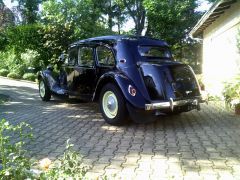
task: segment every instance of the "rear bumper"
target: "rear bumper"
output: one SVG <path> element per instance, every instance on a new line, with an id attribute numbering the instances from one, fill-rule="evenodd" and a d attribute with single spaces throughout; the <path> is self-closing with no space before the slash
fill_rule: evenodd
<path id="1" fill-rule="evenodd" d="M 157 102 L 152 103 L 148 104 L 145 104 L 145 110 L 148 111 L 153 110 L 170 109 L 172 111 L 173 111 L 175 107 L 185 106 L 186 105 L 194 106 L 197 108 L 195 109 L 200 109 L 200 103 L 202 102 L 202 98 L 200 97 L 196 97 L 196 98 L 180 100 L 178 100 L 174 101 L 171 97 L 169 101 Z"/>

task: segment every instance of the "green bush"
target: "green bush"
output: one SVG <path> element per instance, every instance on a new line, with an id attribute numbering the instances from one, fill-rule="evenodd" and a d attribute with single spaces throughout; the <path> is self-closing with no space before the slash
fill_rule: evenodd
<path id="1" fill-rule="evenodd" d="M 24 144 L 25 144 L 24 140 L 27 138 L 28 139 L 32 137 L 32 133 L 30 132 L 29 134 L 29 129 L 31 132 L 31 127 L 27 124 L 23 122 L 15 126 L 10 124 L 5 120 L 4 119 L 0 121 L 0 161 L 1 159 L 0 179 L 6 180 L 9 179 L 22 179 L 33 178 L 33 174 L 31 172 L 30 174 L 30 169 L 33 164 L 31 160 L 26 156 L 27 152 L 23 149 Z M 9 135 L 7 136 L 6 134 L 15 134 L 20 139 L 16 143 L 12 143 Z"/>
<path id="2" fill-rule="evenodd" d="M 81 162 L 79 154 L 73 150 L 73 144 L 70 144 L 68 138 L 65 152 L 62 158 L 59 159 L 59 162 L 55 162 L 52 166 L 51 168 L 50 168 L 46 171 L 40 174 L 40 179 L 50 179 L 54 180 L 63 179 L 85 179 L 85 175 L 87 171 L 87 169 L 86 167 L 81 165 Z"/>
<path id="3" fill-rule="evenodd" d="M 231 106 L 229 107 L 234 107 L 236 104 L 240 104 L 240 75 L 237 76 L 233 79 L 225 83 L 225 85 L 223 93 L 224 99 L 227 105 Z"/>
<path id="4" fill-rule="evenodd" d="M 52 179 L 50 180 L 67 179 L 85 179 L 85 175 L 87 171 L 86 167 L 81 165 L 81 158 L 78 153 L 73 150 L 73 144 L 70 144 L 68 139 L 67 142 L 66 149 L 63 157 L 59 158 L 57 162 L 52 162 L 47 158 L 45 158 L 38 162 L 38 161 L 30 159 L 27 155 L 27 151 L 23 148 L 25 144 L 25 140 L 33 138 L 32 132 L 31 134 L 32 129 L 29 125 L 23 122 L 16 125 L 12 125 L 4 119 L 0 121 L 0 179 L 6 180 L 11 179 L 28 179 L 45 180 Z M 20 138 L 18 142 L 12 143 L 9 135 L 5 134 L 13 134 Z M 33 168 L 35 168 L 37 171 L 33 171 Z"/>
<path id="5" fill-rule="evenodd" d="M 36 77 L 36 74 L 32 73 L 26 73 L 23 75 L 23 79 L 26 80 L 35 81 Z"/>
<path id="6" fill-rule="evenodd" d="M 9 73 L 10 72 L 6 69 L 0 69 L 0 76 L 5 76 L 6 77 Z"/>
<path id="7" fill-rule="evenodd" d="M 21 77 L 22 76 L 15 72 L 11 72 L 6 76 L 9 78 L 16 79 L 20 79 Z"/>

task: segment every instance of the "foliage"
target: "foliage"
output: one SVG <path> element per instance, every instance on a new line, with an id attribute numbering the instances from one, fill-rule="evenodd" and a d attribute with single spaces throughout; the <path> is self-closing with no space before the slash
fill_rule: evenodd
<path id="1" fill-rule="evenodd" d="M 54 180 L 63 179 L 83 179 L 87 171 L 86 167 L 81 165 L 80 157 L 78 153 L 73 150 L 73 144 L 70 144 L 68 139 L 67 142 L 66 149 L 64 154 L 62 158 L 57 161 L 52 163 L 47 157 L 40 161 L 40 166 L 44 170 L 36 174 L 32 169 L 33 167 L 37 168 L 38 162 L 32 160 L 26 156 L 27 152 L 23 148 L 25 144 L 25 140 L 32 138 L 31 127 L 27 124 L 23 122 L 16 125 L 12 125 L 4 119 L 0 121 L 0 175 L 1 179 L 5 180 L 10 179 L 35 179 L 46 180 L 50 179 Z M 11 134 L 20 138 L 14 143 L 10 140 Z"/>
<path id="2" fill-rule="evenodd" d="M 47 60 L 49 56 L 49 52 L 47 48 L 44 47 L 44 39 L 43 28 L 41 25 L 35 24 L 33 25 L 21 25 L 13 27 L 7 29 L 6 34 L 8 38 L 8 49 L 11 49 L 18 59 L 20 59 L 22 53 L 26 53 L 28 50 L 32 50 L 36 51 L 39 55 L 37 60 L 46 60 L 42 63 L 45 65 L 49 64 Z"/>
<path id="3" fill-rule="evenodd" d="M 26 80 L 35 81 L 37 77 L 36 78 L 36 74 L 32 73 L 26 73 L 23 75 L 23 79 Z"/>
<path id="4" fill-rule="evenodd" d="M 79 154 L 73 150 L 73 144 L 70 144 L 68 138 L 65 152 L 62 158 L 57 162 L 48 170 L 42 173 L 41 172 L 40 179 L 50 179 L 54 180 L 63 179 L 83 179 L 87 171 L 86 167 L 82 166 L 81 163 Z"/>
<path id="5" fill-rule="evenodd" d="M 5 49 L 8 44 L 8 42 L 6 34 L 4 32 L 0 32 L 0 51 L 6 50 Z"/>
<path id="6" fill-rule="evenodd" d="M 0 157 L 2 169 L 0 172 L 0 175 L 1 179 L 24 179 L 33 177 L 29 170 L 32 165 L 32 163 L 29 158 L 26 157 L 26 152 L 23 148 L 24 144 L 24 139 L 33 137 L 32 136 L 31 131 L 31 127 L 27 124 L 23 122 L 17 125 L 11 125 L 4 119 L 0 121 Z M 10 140 L 10 135 L 14 135 L 17 137 L 19 137 L 19 141 L 12 143 Z"/>
<path id="7" fill-rule="evenodd" d="M 14 72 L 10 72 L 7 76 L 9 78 L 16 79 L 20 79 L 21 77 L 18 73 Z"/>
<path id="8" fill-rule="evenodd" d="M 223 94 L 226 104 L 230 106 L 231 107 L 235 106 L 236 104 L 240 104 L 240 75 L 237 76 L 233 79 L 232 80 L 225 83 L 225 85 L 224 89 Z"/>
<path id="9" fill-rule="evenodd" d="M 55 1 L 51 0 L 43 3 L 43 9 L 41 15 L 42 19 L 41 23 L 43 24 L 43 30 L 44 38 L 43 36 L 44 43 L 44 47 L 51 53 L 49 57 L 53 63 L 63 51 L 67 51 L 68 46 L 74 41 L 77 40 L 95 36 L 100 35 L 104 35 L 109 33 L 100 22 L 100 16 L 101 18 L 100 10 L 98 7 L 99 2 L 97 0 L 93 0 L 73 1 L 69 0 Z"/>
<path id="10" fill-rule="evenodd" d="M 197 6 L 196 0 L 188 0 L 178 1 L 170 0 L 172 1 L 166 0 L 145 0 L 144 3 L 147 11 L 148 23 L 148 30 L 147 35 L 150 35 L 154 37 L 166 40 L 170 45 L 175 45 L 173 44 L 181 43 L 186 37 L 189 31 L 195 25 L 201 14 L 194 11 Z"/>
<path id="11" fill-rule="evenodd" d="M 14 16 L 11 10 L 5 6 L 5 5 L 2 0 L 0 0 L 0 30 L 1 30 L 9 26 L 15 25 L 14 24 Z"/>
<path id="12" fill-rule="evenodd" d="M 199 65 L 201 62 L 201 53 L 200 48 L 201 44 L 189 38 L 188 34 L 191 29 L 196 23 L 199 18 L 200 18 L 201 14 L 200 12 L 196 12 L 195 10 L 198 5 L 196 0 L 186 0 L 180 1 L 170 0 L 172 1 L 166 0 L 145 0 L 144 5 L 147 11 L 148 27 L 147 31 L 147 35 L 167 41 L 171 47 L 176 59 L 190 65 L 199 73 L 202 71 L 199 69 Z"/>
<path id="13" fill-rule="evenodd" d="M 5 78 L 8 74 L 10 72 L 6 69 L 0 69 L 0 76 L 5 76 Z"/>
<path id="14" fill-rule="evenodd" d="M 40 55 L 37 51 L 28 49 L 26 49 L 26 51 L 20 55 L 24 65 L 27 67 L 33 67 L 37 69 L 39 69 L 44 66 L 44 61 L 40 59 Z"/>
<path id="15" fill-rule="evenodd" d="M 201 57 L 199 49 L 200 45 L 198 42 L 189 39 L 187 35 L 189 31 L 197 21 L 201 13 L 194 11 L 198 5 L 198 0 L 185 0 L 181 1 L 171 0 L 85 0 L 78 1 L 74 0 L 63 0 L 59 1 L 49 0 L 12 0 L 19 3 L 15 9 L 15 20 L 20 13 L 21 22 L 14 26 L 5 26 L 1 29 L 0 36 L 0 68 L 8 69 L 17 73 L 21 76 L 25 73 L 28 67 L 34 67 L 37 71 L 43 68 L 50 64 L 54 64 L 62 52 L 66 52 L 69 45 L 76 40 L 102 35 L 117 34 L 113 31 L 117 25 L 118 33 L 142 35 L 145 29 L 148 36 L 165 40 L 171 45 L 176 59 L 186 63 L 192 66 L 194 70 L 200 72 L 199 67 Z M 123 23 L 127 21 L 132 18 L 135 28 L 123 33 Z M 38 10 L 40 4 L 41 11 Z"/>
<path id="16" fill-rule="evenodd" d="M 39 0 L 12 0 L 18 2 L 18 4 L 17 9 L 20 14 L 21 14 L 22 24 L 34 24 L 37 20 L 38 11 L 39 9 L 38 10 L 39 4 L 43 1 Z"/>
<path id="17" fill-rule="evenodd" d="M 120 2 L 122 2 L 125 7 L 127 12 L 126 12 L 133 20 L 135 25 L 134 34 L 139 35 L 141 35 L 145 25 L 146 19 L 146 7 L 144 6 L 144 2 L 147 0 L 120 0 Z"/>

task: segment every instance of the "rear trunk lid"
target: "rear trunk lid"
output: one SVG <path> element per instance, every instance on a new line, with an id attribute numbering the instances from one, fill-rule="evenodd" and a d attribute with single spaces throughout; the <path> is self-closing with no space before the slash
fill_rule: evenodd
<path id="1" fill-rule="evenodd" d="M 151 100 L 168 100 L 171 98 L 175 100 L 194 98 L 200 96 L 200 92 L 198 83 L 192 70 L 188 65 L 186 65 L 172 61 L 165 61 L 159 62 L 143 62 L 139 63 L 139 68 L 143 78 L 146 87 Z"/>

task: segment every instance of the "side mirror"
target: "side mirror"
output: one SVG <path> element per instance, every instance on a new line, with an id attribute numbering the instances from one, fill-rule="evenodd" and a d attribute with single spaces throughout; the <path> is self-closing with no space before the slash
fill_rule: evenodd
<path id="1" fill-rule="evenodd" d="M 59 57 L 59 62 L 63 62 L 61 63 L 65 62 L 65 56 L 63 52 Z"/>

